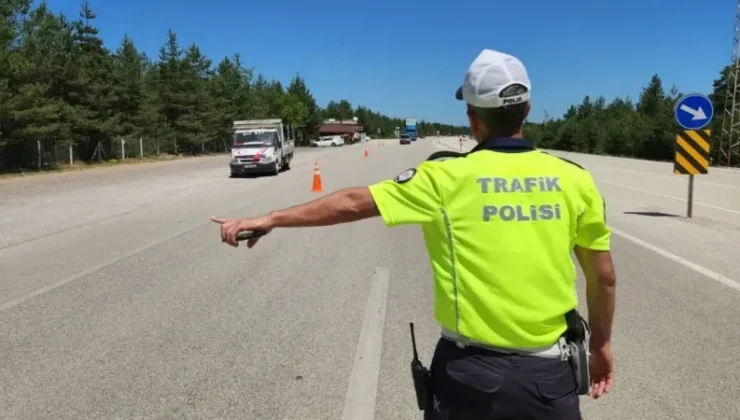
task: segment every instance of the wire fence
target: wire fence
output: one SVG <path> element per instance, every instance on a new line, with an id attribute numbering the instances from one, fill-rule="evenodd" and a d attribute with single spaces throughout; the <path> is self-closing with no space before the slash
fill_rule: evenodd
<path id="1" fill-rule="evenodd" d="M 49 138 L 41 138 L 0 145 L 0 172 L 9 172 L 27 170 L 45 170 L 90 163 L 115 163 L 130 160 L 154 159 L 186 155 L 204 155 L 229 152 L 231 139 L 217 140 L 209 140 L 197 143 L 178 144 L 177 139 L 161 140 L 157 138 L 141 138 L 121 138 L 95 142 L 89 140 L 75 143 Z"/>
<path id="2" fill-rule="evenodd" d="M 232 138 L 189 142 L 183 141 L 168 133 L 160 137 L 129 137 L 113 138 L 97 141 L 89 138 L 74 142 L 52 138 L 33 138 L 22 141 L 6 142 L 0 137 L 0 173 L 19 172 L 30 170 L 51 170 L 78 165 L 100 163 L 118 163 L 133 160 L 143 160 L 168 159 L 172 157 L 206 155 L 231 152 Z M 311 146 L 311 140 L 301 132 L 292 129 L 285 137 L 294 140 L 296 147 Z"/>

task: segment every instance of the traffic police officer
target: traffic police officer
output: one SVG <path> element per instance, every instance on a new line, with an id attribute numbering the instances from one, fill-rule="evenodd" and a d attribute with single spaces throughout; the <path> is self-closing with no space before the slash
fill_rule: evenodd
<path id="1" fill-rule="evenodd" d="M 590 174 L 578 165 L 535 149 L 522 135 L 522 127 L 530 109 L 530 83 L 525 67 L 516 57 L 486 49 L 472 63 L 455 97 L 466 102 L 471 131 L 479 144 L 470 152 L 457 158 L 432 159 L 389 180 L 367 187 L 345 189 L 305 204 L 251 219 L 213 219 L 221 225 L 222 241 L 236 247 L 238 232 L 287 227 L 326 226 L 380 216 L 388 226 L 421 224 L 435 279 L 435 317 L 443 329 L 431 365 L 431 389 L 425 414 L 426 419 L 580 419 L 577 377 L 568 358 L 564 339 L 571 330 L 565 314 L 574 314 L 577 306 L 576 272 L 570 253 L 574 251 L 587 280 L 588 319 L 591 327 L 590 346 L 590 393 L 595 399 L 610 391 L 613 383 L 613 366 L 610 343 L 614 306 L 615 275 L 610 253 L 610 232 L 605 223 L 605 205 Z M 258 239 L 250 239 L 246 245 L 253 248 Z"/>

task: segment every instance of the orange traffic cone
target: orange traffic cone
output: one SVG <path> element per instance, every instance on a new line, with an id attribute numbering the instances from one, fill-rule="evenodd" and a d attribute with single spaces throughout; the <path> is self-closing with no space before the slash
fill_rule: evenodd
<path id="1" fill-rule="evenodd" d="M 313 181 L 311 192 L 323 192 L 322 183 L 319 168 L 318 162 L 315 162 L 314 166 Z"/>
<path id="2" fill-rule="evenodd" d="M 365 148 L 364 152 L 364 156 L 366 159 L 369 155 L 369 152 L 367 148 Z"/>

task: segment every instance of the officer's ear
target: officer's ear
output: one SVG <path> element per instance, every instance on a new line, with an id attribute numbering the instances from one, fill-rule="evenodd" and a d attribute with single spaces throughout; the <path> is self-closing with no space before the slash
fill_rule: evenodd
<path id="1" fill-rule="evenodd" d="M 528 101 L 526 104 L 526 109 L 524 119 L 525 122 L 527 120 L 531 110 L 531 101 Z"/>
<path id="2" fill-rule="evenodd" d="M 467 114 L 470 126 L 470 128 L 474 138 L 478 139 L 479 137 L 478 133 L 480 132 L 481 127 L 481 123 L 478 115 L 472 107 L 468 105 L 467 108 Z"/>

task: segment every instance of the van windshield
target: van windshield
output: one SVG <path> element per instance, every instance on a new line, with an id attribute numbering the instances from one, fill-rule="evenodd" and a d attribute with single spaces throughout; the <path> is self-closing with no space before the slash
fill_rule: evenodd
<path id="1" fill-rule="evenodd" d="M 233 146 L 244 148 L 254 148 L 273 147 L 277 145 L 277 137 L 275 132 L 264 132 L 260 133 L 252 132 L 239 132 L 235 134 Z"/>

